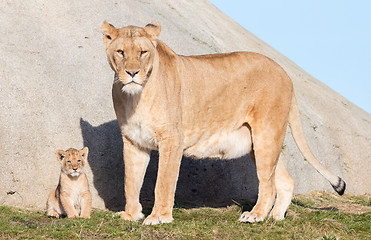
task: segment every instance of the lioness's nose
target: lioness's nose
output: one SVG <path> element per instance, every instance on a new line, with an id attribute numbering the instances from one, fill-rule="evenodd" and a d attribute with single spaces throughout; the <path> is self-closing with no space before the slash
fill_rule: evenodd
<path id="1" fill-rule="evenodd" d="M 75 171 L 79 168 L 73 168 L 74 172 Z"/>
<path id="2" fill-rule="evenodd" d="M 127 71 L 126 69 L 126 73 L 132 77 L 133 79 L 135 75 L 139 73 L 139 71 Z"/>

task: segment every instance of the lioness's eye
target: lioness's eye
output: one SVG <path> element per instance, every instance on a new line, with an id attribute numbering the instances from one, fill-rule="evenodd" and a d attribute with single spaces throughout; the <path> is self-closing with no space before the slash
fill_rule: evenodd
<path id="1" fill-rule="evenodd" d="M 78 160 L 78 162 L 81 162 L 81 160 Z"/>
<path id="2" fill-rule="evenodd" d="M 141 53 L 141 56 L 147 53 L 149 51 L 141 51 L 140 55 Z"/>
<path id="3" fill-rule="evenodd" d="M 123 56 L 125 55 L 123 50 L 117 50 L 118 53 Z"/>

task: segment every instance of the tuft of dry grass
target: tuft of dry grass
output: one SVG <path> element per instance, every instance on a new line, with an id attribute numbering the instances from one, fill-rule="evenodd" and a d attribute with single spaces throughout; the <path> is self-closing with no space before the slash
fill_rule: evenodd
<path id="1" fill-rule="evenodd" d="M 237 221 L 241 211 L 241 206 L 234 205 L 221 208 L 183 208 L 177 205 L 174 209 L 174 223 L 151 226 L 144 226 L 140 223 L 123 221 L 111 211 L 93 210 L 91 219 L 54 219 L 46 217 L 41 211 L 29 211 L 7 206 L 0 206 L 0 239 L 135 239 L 320 239 L 324 240 L 347 239 L 371 239 L 371 216 L 370 195 L 357 196 L 347 194 L 341 197 L 323 192 L 316 192 L 309 195 L 295 195 L 285 220 L 276 222 L 271 219 L 255 224 L 245 224 Z"/>

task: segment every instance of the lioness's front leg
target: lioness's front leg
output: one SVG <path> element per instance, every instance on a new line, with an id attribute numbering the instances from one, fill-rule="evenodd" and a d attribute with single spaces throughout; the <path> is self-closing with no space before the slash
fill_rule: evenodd
<path id="1" fill-rule="evenodd" d="M 150 151 L 142 149 L 134 145 L 129 141 L 123 138 L 123 148 L 125 173 L 125 177 L 124 186 L 126 203 L 125 207 L 125 211 L 119 213 L 124 220 L 137 221 L 143 218 L 144 216 L 142 213 L 142 207 L 139 201 L 140 192 L 143 182 L 145 174 L 150 158 Z"/>
<path id="2" fill-rule="evenodd" d="M 155 189 L 155 201 L 153 209 L 151 214 L 147 217 L 143 223 L 145 225 L 150 225 L 164 223 L 168 223 L 173 221 L 172 212 L 174 202 L 174 198 L 177 180 L 178 179 L 180 164 L 182 156 L 182 148 L 181 142 L 173 138 L 169 138 L 162 141 L 159 145 L 159 155 L 158 174 Z"/>

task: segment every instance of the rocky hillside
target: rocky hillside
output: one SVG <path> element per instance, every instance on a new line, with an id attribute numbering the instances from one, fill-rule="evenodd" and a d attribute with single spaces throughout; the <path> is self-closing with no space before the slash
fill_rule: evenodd
<path id="1" fill-rule="evenodd" d="M 107 62 L 100 30 L 102 22 L 106 20 L 116 26 L 134 25 L 143 26 L 155 19 L 163 25 L 160 38 L 179 54 L 200 54 L 241 50 L 259 52 L 272 58 L 284 67 L 293 80 L 296 93 L 308 142 L 317 158 L 348 183 L 348 192 L 359 194 L 371 192 L 371 115 L 360 109 L 300 68 L 294 63 L 243 28 L 205 0 L 176 1 L 172 0 L 70 1 L 38 1 L 2 0 L 0 4 L 0 105 L 0 204 L 43 209 L 48 193 L 57 184 L 60 166 L 55 156 L 56 149 L 79 148 L 86 146 L 90 148 L 87 171 L 93 195 L 93 207 L 115 209 L 123 207 L 123 180 L 122 143 L 111 100 L 111 89 L 113 74 Z M 247 157 L 229 161 L 218 161 L 183 159 L 175 201 L 214 205 L 225 204 L 232 199 L 254 199 L 257 193 L 257 180 L 254 166 Z M 332 190 L 327 181 L 305 162 L 288 133 L 283 150 L 289 171 L 295 180 L 297 193 L 306 193 L 316 190 Z M 144 202 L 153 200 L 153 194 L 158 154 L 154 151 L 143 188 L 142 197 Z"/>

